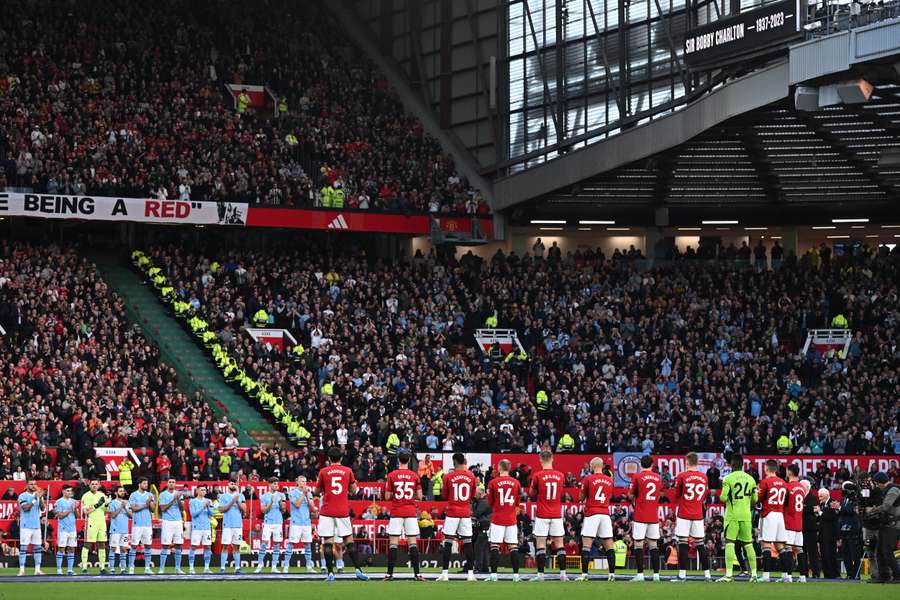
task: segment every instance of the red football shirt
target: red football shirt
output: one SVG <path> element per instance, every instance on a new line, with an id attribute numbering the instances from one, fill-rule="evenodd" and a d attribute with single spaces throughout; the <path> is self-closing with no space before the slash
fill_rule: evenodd
<path id="1" fill-rule="evenodd" d="M 349 517 L 349 506 L 348 497 L 350 485 L 356 482 L 355 478 L 351 469 L 342 465 L 332 465 L 320 470 L 316 484 L 316 489 L 322 496 L 320 514 L 324 516 L 343 518 Z"/>
<path id="2" fill-rule="evenodd" d="M 634 507 L 633 520 L 642 523 L 658 523 L 658 511 L 660 494 L 662 489 L 662 481 L 659 474 L 651 471 L 642 471 L 632 476 L 631 481 L 630 493 L 634 496 Z"/>
<path id="3" fill-rule="evenodd" d="M 563 473 L 554 469 L 546 469 L 533 474 L 531 481 L 530 496 L 537 500 L 537 508 L 536 517 L 546 519 L 562 518 L 562 507 L 561 500 L 565 479 Z"/>
<path id="4" fill-rule="evenodd" d="M 784 509 L 784 505 L 787 498 L 787 487 L 785 481 L 779 477 L 774 476 L 764 478 L 759 484 L 758 489 L 759 498 L 762 505 L 760 516 L 764 517 L 772 512 L 783 513 Z"/>
<path id="5" fill-rule="evenodd" d="M 676 516 L 683 519 L 694 520 L 704 519 L 703 504 L 709 494 L 708 477 L 700 471 L 682 471 L 676 478 L 675 484 L 676 508 Z"/>
<path id="6" fill-rule="evenodd" d="M 786 482 L 787 492 L 786 501 L 784 507 L 784 517 L 786 529 L 792 531 L 802 531 L 802 517 L 806 492 L 805 488 L 800 481 Z"/>
<path id="7" fill-rule="evenodd" d="M 508 526 L 516 524 L 516 509 L 518 505 L 521 487 L 518 481 L 507 475 L 493 478 L 488 485 L 487 501 L 492 508 L 491 523 L 497 525 Z"/>
<path id="8" fill-rule="evenodd" d="M 421 489 L 421 481 L 418 475 L 411 470 L 402 468 L 389 473 L 385 485 L 385 491 L 391 491 L 391 500 L 390 513 L 391 517 L 416 517 L 416 491 Z"/>
<path id="9" fill-rule="evenodd" d="M 604 515 L 610 515 L 610 501 L 614 488 L 613 478 L 602 473 L 587 475 L 583 480 L 582 485 L 582 495 L 585 503 L 584 512 L 585 517 L 601 514 Z"/>
<path id="10" fill-rule="evenodd" d="M 471 502 L 478 483 L 477 478 L 470 470 L 453 470 L 445 474 L 442 480 L 442 492 L 448 502 L 445 516 L 452 517 L 471 517 Z"/>

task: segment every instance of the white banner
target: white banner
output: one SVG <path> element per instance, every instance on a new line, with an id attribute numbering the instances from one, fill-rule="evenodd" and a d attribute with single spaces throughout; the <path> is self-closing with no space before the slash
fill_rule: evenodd
<path id="1" fill-rule="evenodd" d="M 0 216 L 14 216 L 59 219 L 73 219 L 111 221 L 127 221 L 153 223 L 207 225 L 246 225 L 248 205 L 244 203 L 161 200 L 145 198 L 125 198 L 40 194 L 0 193 Z"/>

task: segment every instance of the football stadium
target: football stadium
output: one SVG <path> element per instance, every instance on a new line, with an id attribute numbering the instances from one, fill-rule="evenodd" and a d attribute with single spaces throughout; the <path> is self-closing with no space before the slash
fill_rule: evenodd
<path id="1" fill-rule="evenodd" d="M 6 0 L 0 25 L 0 598 L 375 598 L 597 598 L 897 598 L 900 570 L 900 0 Z"/>

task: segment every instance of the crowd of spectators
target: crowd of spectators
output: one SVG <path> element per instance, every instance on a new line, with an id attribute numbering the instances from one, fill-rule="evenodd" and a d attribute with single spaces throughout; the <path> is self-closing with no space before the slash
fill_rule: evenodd
<path id="1" fill-rule="evenodd" d="M 323 186 L 342 187 L 346 208 L 468 213 L 487 212 L 486 204 L 455 170 L 454 163 L 403 107 L 379 71 L 348 38 L 324 5 L 273 0 L 258 3 L 238 3 L 219 0 L 122 3 L 109 0 L 24 2 L 0 26 L 0 183 L 49 193 L 136 196 L 160 195 L 196 200 L 229 200 L 295 206 L 318 206 Z M 288 108 L 275 119 L 275 109 L 238 111 L 225 85 L 267 85 Z"/>
<path id="2" fill-rule="evenodd" d="M 158 349 L 145 338 L 138 326 L 129 324 L 121 297 L 110 291 L 94 265 L 68 246 L 5 241 L 0 241 L 0 323 L 5 333 L 0 339 L 0 480 L 30 477 L 71 479 L 81 474 L 105 474 L 104 464 L 95 457 L 95 446 L 151 446 L 161 438 L 179 446 L 204 446 L 212 436 L 226 437 L 234 430 L 224 417 L 215 417 L 206 401 L 199 397 L 190 398 L 178 391 L 175 370 L 161 361 Z M 55 447 L 55 459 L 47 447 Z"/>
<path id="3" fill-rule="evenodd" d="M 217 248 L 205 252 L 179 246 L 155 247 L 150 254 L 182 298 L 189 301 L 247 373 L 283 399 L 285 408 L 307 424 L 315 449 L 340 444 L 365 461 L 397 433 L 403 447 L 425 451 L 530 451 L 557 447 L 563 434 L 574 438 L 573 450 L 606 453 L 623 450 L 671 453 L 699 450 L 756 454 L 777 452 L 776 441 L 786 436 L 793 452 L 816 454 L 897 453 L 898 346 L 898 255 L 882 252 L 815 260 L 791 257 L 777 270 L 742 270 L 725 263 L 696 268 L 688 262 L 643 270 L 633 260 L 608 260 L 595 251 L 538 259 L 499 252 L 488 262 L 468 254 L 459 259 L 418 254 L 409 260 L 373 260 L 349 246 L 331 253 L 300 243 L 264 252 Z M 498 326 L 516 329 L 529 357 L 495 361 L 475 349 L 471 333 L 496 311 Z M 261 308 L 269 315 L 269 325 L 291 329 L 306 351 L 298 360 L 254 341 L 241 330 Z M 839 312 L 847 318 L 854 336 L 847 353 L 800 353 L 808 328 L 827 326 Z M 548 410 L 539 412 L 534 401 L 539 390 L 548 393 Z"/>

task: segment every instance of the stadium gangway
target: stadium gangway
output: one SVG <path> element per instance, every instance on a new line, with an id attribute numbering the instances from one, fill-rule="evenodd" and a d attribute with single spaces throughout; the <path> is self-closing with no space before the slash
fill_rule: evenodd
<path id="1" fill-rule="evenodd" d="M 487 355 L 495 343 L 499 344 L 504 358 L 509 352 L 517 350 L 524 353 L 524 349 L 518 338 L 516 330 L 512 329 L 495 329 L 484 328 L 475 330 L 475 337 L 478 344 L 483 353 Z"/>
<path id="2" fill-rule="evenodd" d="M 812 329 L 808 331 L 807 338 L 803 348 L 801 356 L 806 356 L 809 350 L 810 346 L 814 346 L 823 354 L 831 350 L 838 348 L 842 348 L 842 356 L 846 357 L 852 337 L 850 329 Z"/>

